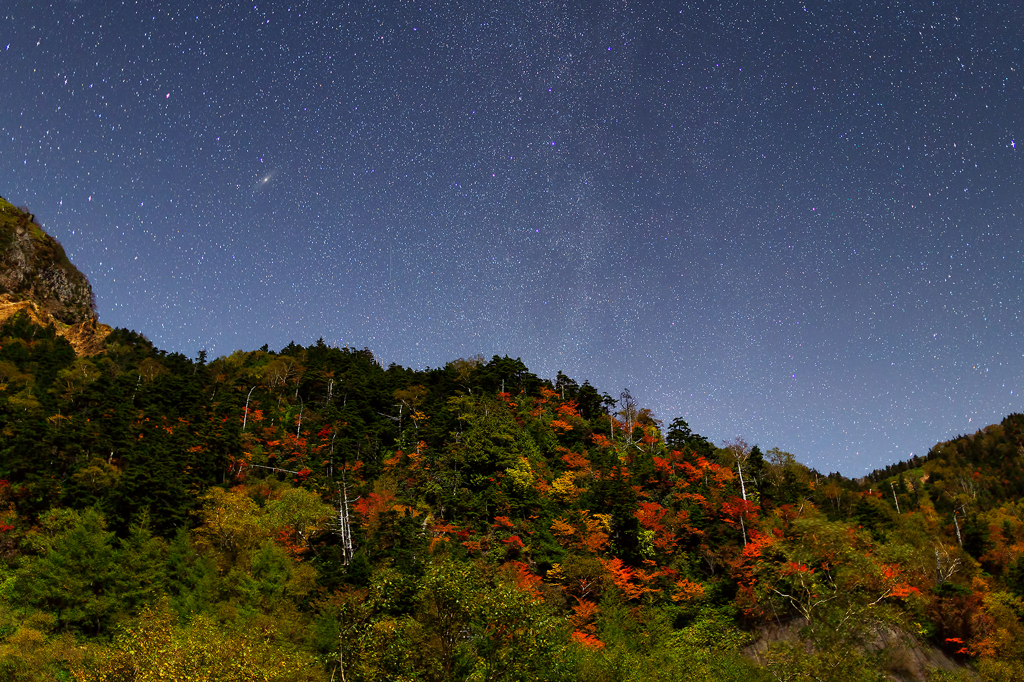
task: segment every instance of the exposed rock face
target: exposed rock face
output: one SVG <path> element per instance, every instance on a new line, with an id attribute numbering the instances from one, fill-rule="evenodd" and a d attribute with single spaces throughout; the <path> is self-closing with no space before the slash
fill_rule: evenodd
<path id="1" fill-rule="evenodd" d="M 98 323 L 93 293 L 87 278 L 70 262 L 58 241 L 44 232 L 31 214 L 0 198 L 0 323 L 21 311 L 36 323 L 45 326 L 53 323 L 59 333 L 70 341 L 78 353 L 86 355 L 98 352 L 111 328 Z"/>
<path id="2" fill-rule="evenodd" d="M 958 679 L 978 679 L 974 671 L 959 665 L 934 646 L 918 639 L 890 624 L 877 622 L 870 625 L 865 639 L 858 647 L 861 654 L 876 659 L 881 666 L 885 679 L 897 682 L 925 682 L 933 677 L 936 671 L 943 672 L 956 671 L 959 675 Z M 808 653 L 814 650 L 813 644 L 800 638 L 800 631 L 808 625 L 806 619 L 796 619 L 785 623 L 766 625 L 758 629 L 758 640 L 744 649 L 744 654 L 760 665 L 768 664 L 768 650 L 773 644 L 786 643 L 803 648 Z"/>

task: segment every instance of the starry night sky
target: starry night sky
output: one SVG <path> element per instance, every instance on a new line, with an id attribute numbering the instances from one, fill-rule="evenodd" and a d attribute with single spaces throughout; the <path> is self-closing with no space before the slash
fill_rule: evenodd
<path id="1" fill-rule="evenodd" d="M 94 285 L 102 322 L 141 331 L 161 348 L 194 356 L 316 342 L 370 348 L 380 361 L 424 369 L 478 353 L 519 357 L 538 375 L 552 379 L 559 370 L 616 397 L 624 387 L 666 423 L 679 415 L 716 443 L 739 436 L 766 449 L 777 446 L 820 470 L 859 475 L 1024 410 L 1024 86 L 1024 12 L 1016 2 L 425 2 L 329 3 L 58 0 L 4 3 L 0 41 L 0 195 L 36 214 Z"/>

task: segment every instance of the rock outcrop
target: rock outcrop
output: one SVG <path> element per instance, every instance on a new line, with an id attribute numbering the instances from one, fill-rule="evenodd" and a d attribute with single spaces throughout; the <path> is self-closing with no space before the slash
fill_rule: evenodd
<path id="1" fill-rule="evenodd" d="M 81 356 L 98 353 L 110 328 L 98 322 L 92 288 L 86 277 L 70 262 L 63 248 L 56 239 L 44 232 L 32 214 L 0 198 L 0 324 L 20 312 L 42 326 L 54 325 L 58 333 L 66 338 Z"/>
<path id="2" fill-rule="evenodd" d="M 926 682 L 939 673 L 957 672 L 956 679 L 978 679 L 973 670 L 960 665 L 948 657 L 938 648 L 907 633 L 891 624 L 876 621 L 868 627 L 864 638 L 857 647 L 860 654 L 876 660 L 884 679 L 896 682 Z M 816 647 L 808 640 L 801 638 L 801 631 L 807 627 L 807 620 L 798 618 L 788 622 L 766 625 L 758 628 L 756 641 L 743 649 L 743 653 L 761 666 L 769 665 L 769 650 L 773 645 L 784 644 L 803 649 L 807 653 L 813 653 Z"/>

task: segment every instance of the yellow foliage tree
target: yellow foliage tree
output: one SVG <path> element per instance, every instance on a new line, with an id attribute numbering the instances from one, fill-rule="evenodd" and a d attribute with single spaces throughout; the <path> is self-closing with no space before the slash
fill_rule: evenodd
<path id="1" fill-rule="evenodd" d="M 105 653 L 87 667 L 73 664 L 71 672 L 77 682 L 111 682 L 125 680 L 140 682 L 175 680 L 194 682 L 268 682 L 276 680 L 314 681 L 327 679 L 312 657 L 277 642 L 276 632 L 267 628 L 248 628 L 232 631 L 204 616 L 199 616 L 187 623 L 179 623 L 168 605 L 163 603 L 144 611 L 138 621 L 123 630 Z"/>

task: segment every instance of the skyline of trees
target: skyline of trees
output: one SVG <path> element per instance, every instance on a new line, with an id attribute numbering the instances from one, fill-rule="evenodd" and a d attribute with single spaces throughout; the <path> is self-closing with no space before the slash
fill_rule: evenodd
<path id="1" fill-rule="evenodd" d="M 378 364 L 369 350 L 296 345 L 193 359 L 161 351 L 136 332 L 115 329 L 98 356 L 77 357 L 63 338 L 18 316 L 0 326 L 0 560 L 0 679 L 146 679 L 177 675 L 197 679 L 649 679 L 651 675 L 720 679 L 876 679 L 880 672 L 922 677 L 919 649 L 952 680 L 972 669 L 986 679 L 1020 679 L 1024 606 L 1024 416 L 1018 415 L 859 480 L 813 471 L 782 450 L 735 441 L 716 447 L 679 417 L 666 426 L 624 390 L 617 399 L 559 373 L 553 382 L 535 376 L 518 358 L 477 356 L 424 371 Z M 758 645 L 758 632 L 793 627 L 790 637 Z M 886 649 L 873 645 L 881 632 L 894 643 Z M 228 650 L 241 659 L 238 668 L 224 663 Z"/>

